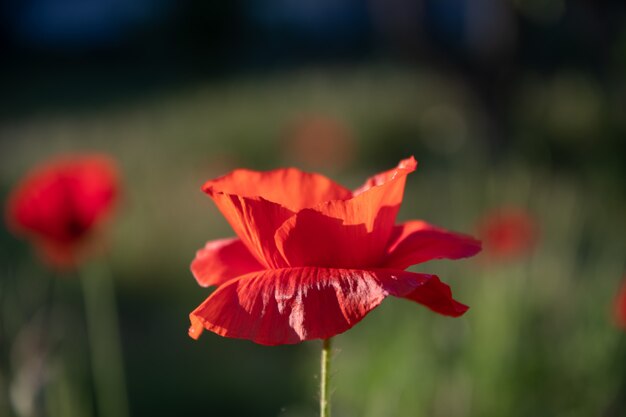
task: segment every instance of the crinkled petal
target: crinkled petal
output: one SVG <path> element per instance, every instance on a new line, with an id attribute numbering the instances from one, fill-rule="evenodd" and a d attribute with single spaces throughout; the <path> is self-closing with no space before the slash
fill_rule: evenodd
<path id="1" fill-rule="evenodd" d="M 449 231 L 439 228 L 422 221 L 410 221 L 395 227 L 387 249 L 387 256 L 383 264 L 384 267 L 403 269 L 413 265 L 435 259 L 456 259 L 474 256 L 481 250 L 481 242 L 470 236 Z"/>
<path id="2" fill-rule="evenodd" d="M 407 175 L 416 169 L 415 159 L 411 158 L 400 162 L 397 168 L 375 176 L 358 190 L 358 195 L 350 199 L 330 201 L 311 209 L 302 210 L 285 222 L 276 233 L 276 246 L 289 266 L 322 266 L 338 268 L 365 268 L 379 266 L 384 258 L 386 246 L 394 227 L 395 219 L 401 203 Z"/>
<path id="3" fill-rule="evenodd" d="M 199 285 L 204 287 L 213 286 L 218 286 L 229 280 L 248 273 L 262 270 L 264 268 L 252 255 L 240 239 L 232 238 L 209 241 L 203 248 L 197 251 L 196 255 L 191 264 L 191 270 Z"/>
<path id="4" fill-rule="evenodd" d="M 434 276 L 403 271 L 378 269 L 366 270 L 302 267 L 256 272 L 232 280 L 222 285 L 212 294 L 190 315 L 191 326 L 188 334 L 195 339 L 206 329 L 225 337 L 248 339 L 261 344 L 270 345 L 291 344 L 313 339 L 325 339 L 348 330 L 362 319 L 388 295 L 408 298 L 423 304 L 439 313 L 453 316 L 463 314 L 457 304 L 445 302 L 446 297 L 451 299 L 449 289 Z M 421 294 L 421 288 L 425 288 L 425 294 Z"/>

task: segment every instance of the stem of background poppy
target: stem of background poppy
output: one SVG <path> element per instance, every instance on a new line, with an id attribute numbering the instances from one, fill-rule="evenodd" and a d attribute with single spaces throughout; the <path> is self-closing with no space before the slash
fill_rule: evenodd
<path id="1" fill-rule="evenodd" d="M 90 356 L 96 396 L 96 402 L 99 416 L 128 417 L 129 413 L 128 406 L 120 336 L 113 283 L 109 273 L 103 268 L 98 268 L 92 265 L 83 269 L 81 278 L 85 305 L 87 326 L 90 348 Z"/>
<path id="2" fill-rule="evenodd" d="M 329 375 L 331 358 L 331 338 L 323 339 L 323 343 L 321 357 L 320 393 L 320 417 L 330 417 L 330 404 L 329 391 L 330 373 Z"/>

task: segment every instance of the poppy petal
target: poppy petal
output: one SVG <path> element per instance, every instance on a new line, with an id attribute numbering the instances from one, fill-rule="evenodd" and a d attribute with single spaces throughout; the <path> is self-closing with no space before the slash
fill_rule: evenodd
<path id="1" fill-rule="evenodd" d="M 287 219 L 293 215 L 291 211 L 280 205 L 258 197 L 252 198 L 220 193 L 212 193 L 211 197 L 237 235 L 252 254 L 261 264 L 268 268 L 278 268 L 286 266 L 285 261 L 277 250 L 274 241 L 274 235 L 279 226 Z"/>
<path id="2" fill-rule="evenodd" d="M 346 198 L 351 197 L 351 192 L 321 175 L 307 173 L 292 168 L 261 172 L 240 169 L 220 178 L 205 183 L 203 189 L 213 200 L 237 234 L 252 253 L 267 268 L 280 268 L 287 265 L 280 253 L 278 253 L 274 240 L 274 235 L 279 226 L 297 211 L 306 206 L 312 206 L 329 199 Z"/>
<path id="3" fill-rule="evenodd" d="M 357 191 L 358 195 L 350 199 L 329 201 L 311 209 L 302 210 L 287 220 L 276 232 L 276 247 L 290 266 L 322 266 L 340 268 L 366 268 L 380 265 L 385 253 L 385 248 L 393 230 L 397 213 L 401 204 L 407 175 L 416 169 L 416 160 L 411 158 L 400 162 L 396 168 L 371 178 Z"/>
<path id="4" fill-rule="evenodd" d="M 232 280 L 222 285 L 201 304 L 190 316 L 191 324 L 188 335 L 197 339 L 205 328 L 224 337 L 248 339 L 260 344 L 270 345 L 291 344 L 313 339 L 325 339 L 348 330 L 361 320 L 387 296 L 392 295 L 409 298 L 443 314 L 452 315 L 462 315 L 459 306 L 446 304 L 446 297 L 451 299 L 450 289 L 433 276 L 389 269 L 364 270 L 303 267 L 255 272 Z M 434 285 L 428 285 L 431 280 L 435 280 Z M 426 289 L 423 294 L 420 288 Z"/>
<path id="5" fill-rule="evenodd" d="M 203 190 L 208 193 L 221 193 L 246 197 L 259 197 L 280 205 L 295 213 L 301 209 L 313 207 L 325 201 L 351 198 L 352 192 L 324 176 L 319 174 L 304 172 L 294 168 L 285 168 L 268 171 L 257 171 L 242 169 L 235 170 L 228 174 L 204 184 Z"/>
<path id="6" fill-rule="evenodd" d="M 403 173 L 403 171 L 408 170 L 408 173 L 415 171 L 418 163 L 412 155 L 411 157 L 400 161 L 398 165 L 394 168 L 377 174 L 368 178 L 362 186 L 356 189 L 353 193 L 354 195 L 358 195 L 374 187 L 387 183 Z M 400 202 L 402 198 L 400 195 Z"/>
<path id="7" fill-rule="evenodd" d="M 421 221 L 411 221 L 395 226 L 387 251 L 388 255 L 384 262 L 385 267 L 404 269 L 410 266 L 435 259 L 458 259 L 472 256 L 481 251 L 481 242 L 469 236 L 445 230 Z"/>
<path id="8" fill-rule="evenodd" d="M 256 260 L 245 246 L 240 239 L 233 238 L 209 241 L 203 248 L 197 251 L 196 255 L 191 264 L 191 270 L 199 285 L 205 287 L 214 285 L 218 286 L 229 280 L 248 273 L 264 269 L 262 265 Z"/>
<path id="9" fill-rule="evenodd" d="M 469 307 L 457 301 L 452 296 L 451 288 L 446 284 L 440 281 L 438 277 L 434 275 L 422 274 L 415 274 L 422 279 L 406 280 L 401 281 L 397 287 L 393 288 L 389 286 L 390 294 L 416 302 L 425 306 L 437 313 L 447 316 L 454 317 L 458 317 L 464 314 L 469 308 Z M 407 273 L 412 274 L 412 273 L 405 271 Z M 393 290 L 397 291 L 394 294 Z"/>

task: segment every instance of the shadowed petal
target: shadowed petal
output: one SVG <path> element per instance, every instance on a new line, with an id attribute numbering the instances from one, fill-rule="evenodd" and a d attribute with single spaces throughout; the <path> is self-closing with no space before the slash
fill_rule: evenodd
<path id="1" fill-rule="evenodd" d="M 453 299 L 450 287 L 446 284 L 440 281 L 438 277 L 434 275 L 420 274 L 414 274 L 421 277 L 421 280 L 403 280 L 395 287 L 388 286 L 390 294 L 416 302 L 425 306 L 433 311 L 446 316 L 454 317 L 458 317 L 464 314 L 469 308 L 469 307 Z"/>
<path id="2" fill-rule="evenodd" d="M 481 251 L 481 243 L 470 236 L 448 231 L 434 226 L 422 221 L 410 221 L 395 227 L 387 250 L 388 254 L 382 266 L 399 269 L 404 269 L 410 266 L 435 259 L 458 259 L 472 256 Z"/>
<path id="3" fill-rule="evenodd" d="M 274 235 L 279 226 L 294 213 L 278 204 L 259 198 L 252 198 L 220 193 L 212 193 L 211 197 L 238 236 L 256 259 L 267 268 L 278 268 L 286 266 L 286 262 L 278 252 L 274 240 Z"/>
<path id="4" fill-rule="evenodd" d="M 397 168 L 378 175 L 368 180 L 364 186 L 357 190 L 358 195 L 350 199 L 329 201 L 313 208 L 303 210 L 287 220 L 276 232 L 276 246 L 289 266 L 323 266 L 339 268 L 363 268 L 379 266 L 385 254 L 386 245 L 391 235 L 402 199 L 407 175 L 415 170 L 416 164 L 415 159 L 411 158 L 400 162 Z"/>
<path id="5" fill-rule="evenodd" d="M 388 295 L 403 297 L 419 302 L 440 313 L 450 315 L 461 315 L 460 308 L 452 302 L 446 304 L 445 299 L 451 297 L 448 287 L 433 276 L 394 270 L 365 270 L 304 267 L 262 271 L 249 274 L 223 284 L 190 315 L 191 325 L 189 332 L 191 337 L 198 338 L 205 328 L 222 336 L 247 339 L 266 345 L 293 344 L 306 340 L 328 338 L 348 330 L 362 319 Z M 424 288 L 426 293 L 420 294 L 420 288 Z M 433 285 L 428 285 L 430 281 L 435 281 Z"/>
<path id="6" fill-rule="evenodd" d="M 264 269 L 264 267 L 256 260 L 245 246 L 240 239 L 233 238 L 208 241 L 204 248 L 198 250 L 194 259 L 191 264 L 191 270 L 199 285 L 205 287 L 214 285 L 218 286 L 229 280 L 248 273 Z"/>

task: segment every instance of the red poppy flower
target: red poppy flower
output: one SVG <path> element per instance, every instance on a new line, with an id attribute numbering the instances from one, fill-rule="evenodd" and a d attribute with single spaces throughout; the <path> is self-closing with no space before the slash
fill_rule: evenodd
<path id="1" fill-rule="evenodd" d="M 615 300 L 614 311 L 614 319 L 616 324 L 623 329 L 626 330 L 626 279 L 625 279 L 619 291 Z"/>
<path id="2" fill-rule="evenodd" d="M 415 170 L 417 164 L 414 157 L 400 162 L 396 168 L 371 177 L 357 190 L 351 191 L 318 174 L 306 173 L 293 168 L 262 172 L 239 170 L 205 184 L 202 188 L 214 201 L 239 237 L 210 242 L 198 252 L 190 267 L 200 286 L 219 286 L 191 315 L 190 337 L 198 338 L 204 328 L 226 337 L 241 338 L 268 345 L 290 344 L 312 339 L 325 339 L 348 330 L 390 295 L 415 301 L 441 314 L 454 317 L 462 315 L 468 307 L 452 299 L 450 288 L 433 275 L 404 271 L 411 265 L 442 258 L 456 259 L 473 255 L 480 251 L 480 242 L 468 236 L 450 232 L 417 220 L 396 225 L 395 221 L 403 196 L 406 176 Z"/>
<path id="3" fill-rule="evenodd" d="M 538 229 L 534 218 L 526 211 L 520 208 L 510 207 L 499 209 L 486 215 L 479 225 L 479 235 L 484 244 L 485 249 L 485 253 L 489 258 L 496 259 L 509 259 L 525 255 L 530 252 L 537 242 L 538 234 Z"/>
<path id="4" fill-rule="evenodd" d="M 83 253 L 85 244 L 92 232 L 105 218 L 110 212 L 118 193 L 117 171 L 113 162 L 108 157 L 101 155 L 67 155 L 42 164 L 30 172 L 13 191 L 8 200 L 6 214 L 7 225 L 15 234 L 30 239 L 46 262 L 56 267 L 63 268 L 74 266 Z"/>

